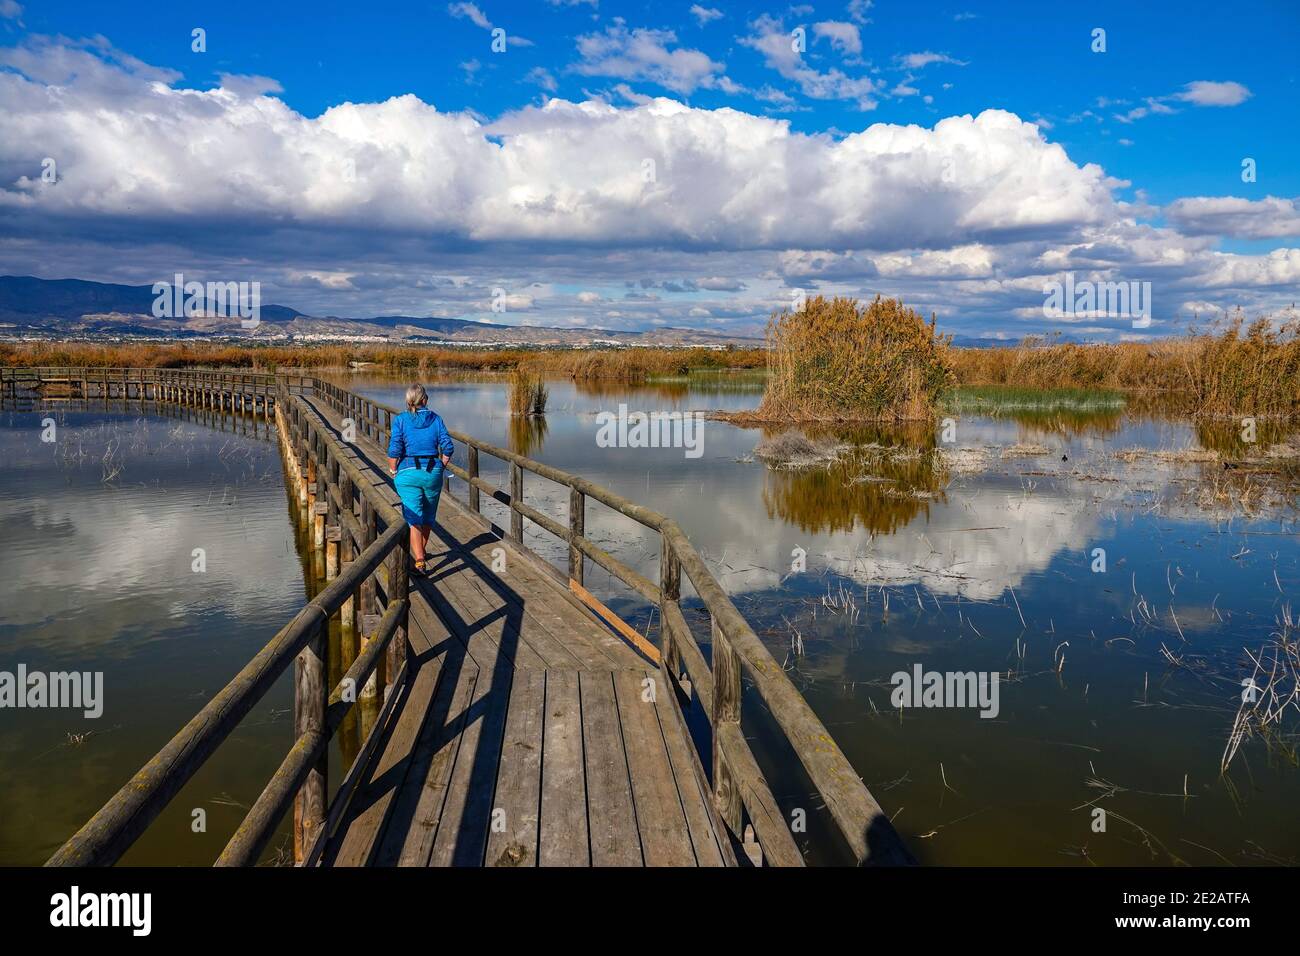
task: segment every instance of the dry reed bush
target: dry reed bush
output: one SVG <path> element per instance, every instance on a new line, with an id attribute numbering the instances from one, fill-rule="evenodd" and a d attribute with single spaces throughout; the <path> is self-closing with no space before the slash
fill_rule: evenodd
<path id="1" fill-rule="evenodd" d="M 1265 318 L 1249 324 L 1243 335 L 1240 320 L 1234 321 L 1222 335 L 1200 337 L 1201 348 L 1188 364 L 1190 387 L 1196 398 L 1198 413 L 1213 415 L 1246 414 L 1273 417 L 1292 415 L 1300 405 L 1300 323 L 1293 322 L 1275 330 Z"/>
<path id="2" fill-rule="evenodd" d="M 913 421 L 932 418 L 942 392 L 953 383 L 948 349 L 951 338 L 936 334 L 933 317 L 929 323 L 915 310 L 905 307 L 900 300 L 877 297 L 869 306 L 850 298 L 818 296 L 808 300 L 802 310 L 777 313 L 770 321 L 767 334 L 769 379 L 764 398 L 755 415 L 765 420 Z"/>
<path id="3" fill-rule="evenodd" d="M 532 417 L 544 415 L 549 395 L 548 390 L 540 375 L 527 366 L 521 366 L 512 372 L 509 379 L 508 401 L 511 415 L 517 417 Z"/>

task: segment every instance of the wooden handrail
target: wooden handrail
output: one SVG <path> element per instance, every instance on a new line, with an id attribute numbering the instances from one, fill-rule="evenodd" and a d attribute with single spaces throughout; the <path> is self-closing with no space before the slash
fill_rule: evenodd
<path id="1" fill-rule="evenodd" d="M 366 552 L 310 602 L 162 749 L 48 860 L 47 865 L 100 866 L 114 864 L 235 728 L 346 599 L 353 588 L 374 571 L 406 534 L 405 524 L 392 525 Z"/>
<path id="2" fill-rule="evenodd" d="M 366 683 L 388 655 L 389 693 L 404 668 L 393 666 L 394 644 L 404 645 L 408 605 L 404 585 L 408 529 L 400 515 L 371 487 L 359 481 L 360 469 L 350 458 L 352 453 L 334 438 L 322 420 L 290 388 L 310 387 L 310 380 L 272 377 L 285 438 L 289 437 L 287 419 L 292 418 L 296 448 L 284 448 L 289 457 L 310 444 L 323 468 L 345 476 L 349 497 L 354 489 L 360 492 L 364 523 L 351 516 L 353 501 L 339 501 L 336 486 L 329 489 L 365 541 L 351 561 L 162 749 L 47 861 L 47 865 L 93 866 L 114 864 L 208 759 L 293 662 L 299 663 L 295 681 L 297 737 L 291 750 L 222 853 L 219 865 L 250 864 L 261 854 L 294 797 L 316 789 L 321 806 L 310 810 L 311 822 L 320 826 L 325 820 L 323 760 L 331 739 L 360 694 L 344 694 L 342 683 L 326 698 L 324 684 L 324 634 L 329 620 L 368 588 L 384 563 L 390 564 L 387 608 L 375 631 L 368 637 L 345 678 L 356 688 Z M 245 375 L 144 369 L 150 382 L 171 382 L 206 391 L 264 385 Z M 382 533 L 368 534 L 376 516 L 385 523 Z"/>
<path id="3" fill-rule="evenodd" d="M 216 866 L 245 866 L 255 864 L 308 774 L 356 702 L 358 691 L 378 666 L 392 638 L 397 633 L 402 615 L 408 612 L 408 601 L 402 600 L 391 604 L 381 620 L 376 634 L 368 638 L 349 670 L 329 696 L 324 728 L 319 732 L 308 732 L 300 735 L 291 751 L 248 813 L 216 862 Z M 353 692 L 349 700 L 348 689 Z"/>

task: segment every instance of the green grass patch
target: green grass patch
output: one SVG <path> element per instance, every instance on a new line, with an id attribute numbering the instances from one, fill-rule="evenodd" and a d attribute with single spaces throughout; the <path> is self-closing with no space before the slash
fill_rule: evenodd
<path id="1" fill-rule="evenodd" d="M 1080 388 L 1042 389 L 1008 386 L 959 386 L 950 390 L 943 400 L 944 409 L 952 412 L 983 414 L 992 416 L 1022 412 L 1043 413 L 1078 412 L 1113 412 L 1127 407 L 1127 397 L 1120 390 Z"/>

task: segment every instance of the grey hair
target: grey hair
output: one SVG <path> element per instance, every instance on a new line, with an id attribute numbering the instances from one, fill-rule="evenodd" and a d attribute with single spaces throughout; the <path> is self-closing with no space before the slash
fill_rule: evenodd
<path id="1" fill-rule="evenodd" d="M 413 384 L 407 388 L 405 395 L 405 403 L 408 411 L 414 411 L 427 405 L 427 393 L 424 387 L 419 384 Z"/>

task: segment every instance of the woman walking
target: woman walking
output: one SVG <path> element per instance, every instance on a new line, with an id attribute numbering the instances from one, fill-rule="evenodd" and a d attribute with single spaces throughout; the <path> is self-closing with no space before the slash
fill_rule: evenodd
<path id="1" fill-rule="evenodd" d="M 410 528 L 410 548 L 416 575 L 427 575 L 426 550 L 435 517 L 445 469 L 454 451 L 454 444 L 441 417 L 427 408 L 428 398 L 423 386 L 414 383 L 407 390 L 405 396 L 407 411 L 393 419 L 388 454 L 389 469 L 402 504 L 403 516 Z"/>

